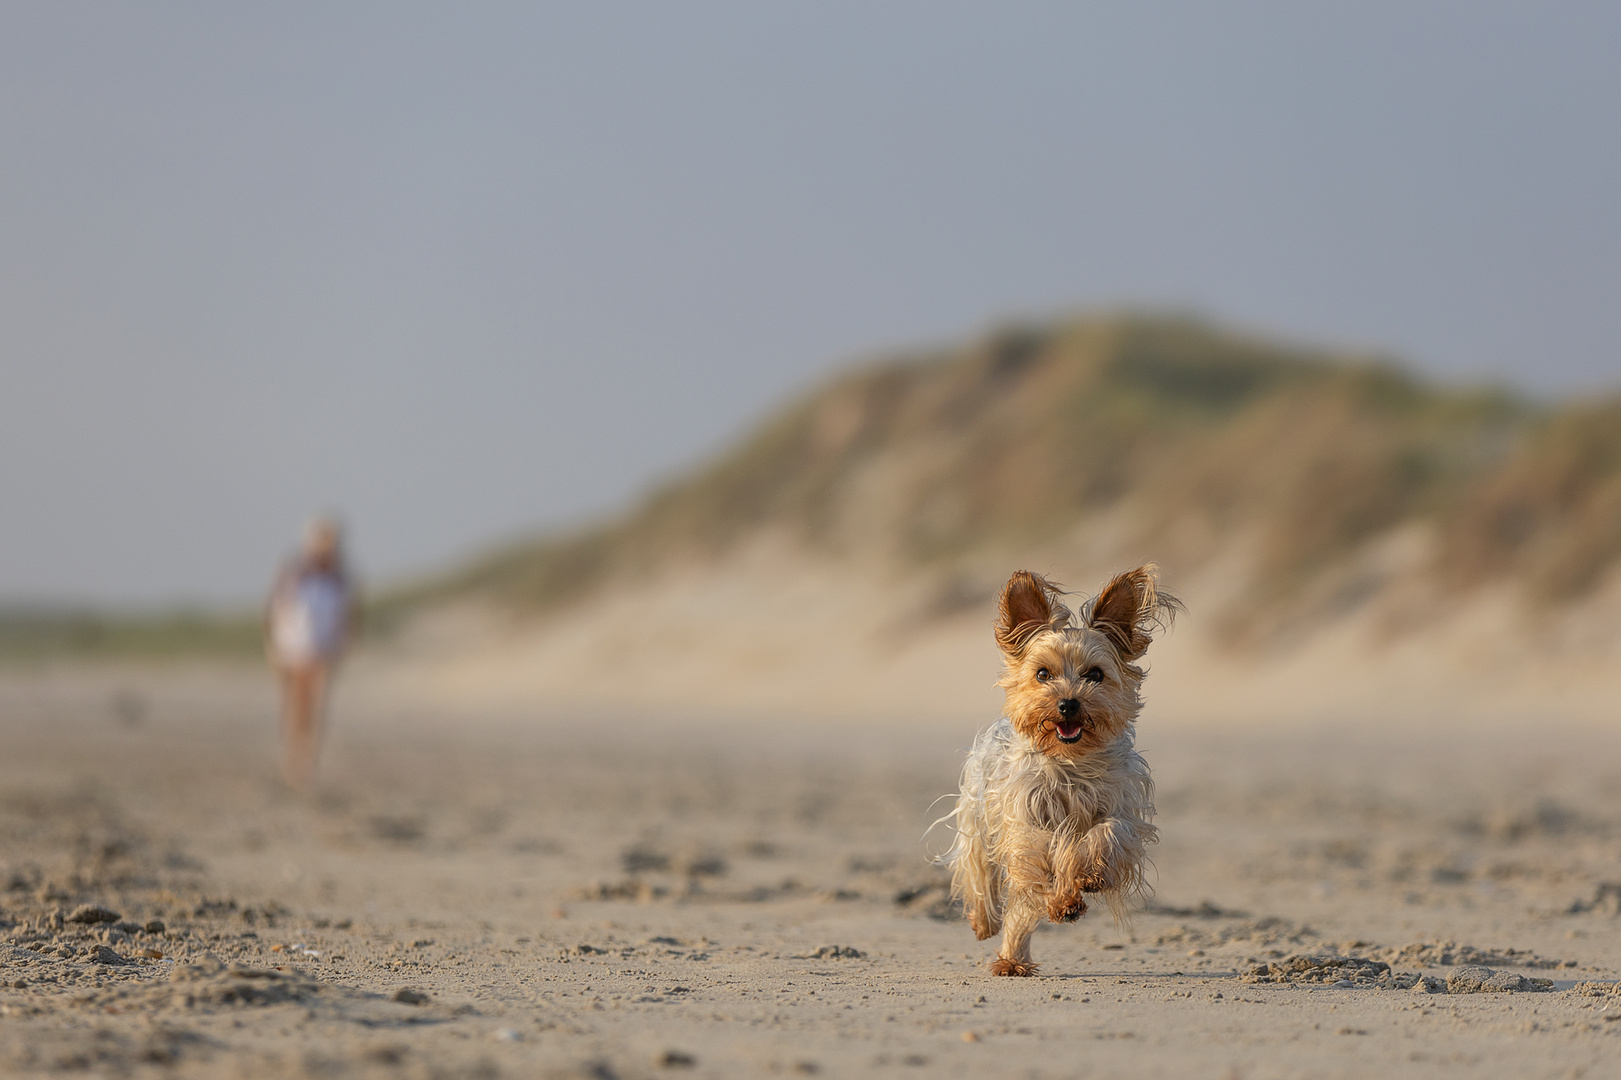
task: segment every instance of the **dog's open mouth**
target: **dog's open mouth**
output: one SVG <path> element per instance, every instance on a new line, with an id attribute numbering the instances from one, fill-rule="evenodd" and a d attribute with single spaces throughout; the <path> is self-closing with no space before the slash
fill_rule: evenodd
<path id="1" fill-rule="evenodd" d="M 1062 719 L 1056 722 L 1055 731 L 1060 741 L 1067 744 L 1076 742 L 1080 739 L 1084 731 L 1084 721 L 1080 719 Z"/>

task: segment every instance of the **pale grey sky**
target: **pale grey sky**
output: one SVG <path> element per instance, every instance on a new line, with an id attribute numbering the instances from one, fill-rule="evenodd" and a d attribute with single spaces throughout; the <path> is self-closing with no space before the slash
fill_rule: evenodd
<path id="1" fill-rule="evenodd" d="M 1621 5 L 1602 3 L 1023 3 L 107 4 L 17 0 L 0 10 L 0 599 L 99 602 L 231 601 L 256 596 L 310 509 L 337 506 L 351 521 L 359 563 L 372 580 L 440 565 L 495 540 L 609 511 L 734 435 L 785 396 L 844 364 L 890 347 L 952 339 L 1010 315 L 1128 303 L 1189 308 L 1295 338 L 1384 348 L 1446 378 L 1500 377 L 1544 396 L 1621 385 Z"/>

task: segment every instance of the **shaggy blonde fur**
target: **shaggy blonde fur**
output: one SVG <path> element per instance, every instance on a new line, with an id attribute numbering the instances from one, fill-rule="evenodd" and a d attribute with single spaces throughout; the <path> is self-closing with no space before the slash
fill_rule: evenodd
<path id="1" fill-rule="evenodd" d="M 1157 588 L 1157 569 L 1151 564 L 1118 576 L 1082 608 L 1078 626 L 1061 602 L 1059 588 L 1026 570 L 1014 574 L 1001 594 L 995 637 L 1004 655 L 1005 715 L 977 738 L 967 758 L 952 820 L 955 843 L 942 859 L 951 869 L 954 892 L 979 940 L 1004 933 L 992 971 L 1002 976 L 1035 974 L 1028 941 L 1042 919 L 1071 922 L 1086 912 L 1085 893 L 1101 894 L 1117 920 L 1124 920 L 1131 900 L 1148 894 L 1146 846 L 1155 842 L 1153 784 L 1147 764 L 1133 746 L 1144 671 L 1134 663 L 1145 653 L 1154 631 L 1168 626 L 1181 604 Z"/>

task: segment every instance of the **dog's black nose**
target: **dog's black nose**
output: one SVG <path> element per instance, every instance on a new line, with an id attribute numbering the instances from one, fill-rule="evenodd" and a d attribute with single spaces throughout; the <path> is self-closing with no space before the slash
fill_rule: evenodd
<path id="1" fill-rule="evenodd" d="M 1077 699 L 1071 698 L 1063 699 L 1058 703 L 1058 710 L 1061 716 L 1066 719 L 1073 717 L 1079 710 L 1079 704 Z"/>

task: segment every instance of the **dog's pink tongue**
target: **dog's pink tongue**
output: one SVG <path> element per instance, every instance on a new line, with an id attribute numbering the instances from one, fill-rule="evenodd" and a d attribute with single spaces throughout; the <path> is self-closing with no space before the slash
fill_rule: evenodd
<path id="1" fill-rule="evenodd" d="M 1061 737 L 1068 739 L 1076 737 L 1082 729 L 1082 724 L 1078 721 L 1062 721 L 1057 724 L 1057 730 Z"/>

